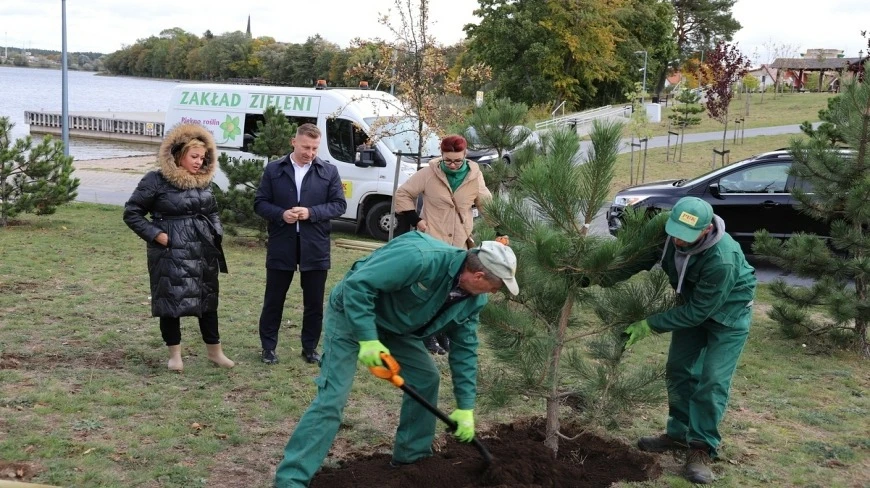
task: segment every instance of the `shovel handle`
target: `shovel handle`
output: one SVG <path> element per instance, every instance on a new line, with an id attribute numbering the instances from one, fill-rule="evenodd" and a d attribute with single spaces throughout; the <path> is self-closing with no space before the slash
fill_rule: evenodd
<path id="1" fill-rule="evenodd" d="M 406 384 L 404 384 L 399 387 L 407 394 L 442 421 L 448 426 L 450 432 L 454 432 L 457 428 L 458 424 L 442 411 L 433 405 L 419 394 L 416 390 Z M 476 436 L 472 438 L 471 442 L 480 453 L 483 458 L 486 465 L 491 464 L 493 459 L 492 455 Z"/>

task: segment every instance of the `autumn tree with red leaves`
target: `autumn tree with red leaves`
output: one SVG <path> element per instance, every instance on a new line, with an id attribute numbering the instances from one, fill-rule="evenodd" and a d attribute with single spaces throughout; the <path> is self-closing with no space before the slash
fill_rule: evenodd
<path id="1" fill-rule="evenodd" d="M 706 61 L 699 69 L 699 79 L 706 98 L 705 105 L 708 115 L 712 118 L 724 124 L 722 151 L 725 151 L 725 146 L 730 102 L 734 95 L 733 87 L 747 72 L 750 65 L 749 59 L 741 53 L 736 44 L 734 45 L 721 41 L 714 48 L 706 54 Z"/>

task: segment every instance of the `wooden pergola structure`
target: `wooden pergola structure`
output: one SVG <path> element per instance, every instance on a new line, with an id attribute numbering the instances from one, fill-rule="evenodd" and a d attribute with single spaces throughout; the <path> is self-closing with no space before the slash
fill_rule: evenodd
<path id="1" fill-rule="evenodd" d="M 859 57 L 847 58 L 842 58 L 777 58 L 770 66 L 778 70 L 777 77 L 781 79 L 780 73 L 784 73 L 790 71 L 797 74 L 797 78 L 795 82 L 795 88 L 804 88 L 804 79 L 803 77 L 806 72 L 820 72 L 818 91 L 822 91 L 825 73 L 830 72 L 834 72 L 838 73 L 838 78 L 842 78 L 844 71 L 856 71 L 862 60 L 868 59 Z M 781 80 L 777 80 L 777 85 L 780 81 Z"/>

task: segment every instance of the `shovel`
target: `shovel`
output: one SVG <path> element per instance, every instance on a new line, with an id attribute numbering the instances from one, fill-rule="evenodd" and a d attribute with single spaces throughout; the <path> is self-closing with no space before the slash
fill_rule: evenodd
<path id="1" fill-rule="evenodd" d="M 447 424 L 450 432 L 456 431 L 458 425 L 449 416 L 425 399 L 414 389 L 405 383 L 403 378 L 399 375 L 400 367 L 397 361 L 390 355 L 382 352 L 380 356 L 385 366 L 379 366 L 369 367 L 370 371 L 377 377 L 387 380 L 395 386 L 399 388 L 441 420 Z M 478 450 L 483 458 L 484 464 L 487 466 L 491 465 L 493 458 L 488 449 L 475 437 L 470 441 Z"/>

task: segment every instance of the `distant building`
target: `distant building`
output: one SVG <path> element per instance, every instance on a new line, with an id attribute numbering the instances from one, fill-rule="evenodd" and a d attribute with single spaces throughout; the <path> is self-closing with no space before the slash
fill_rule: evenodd
<path id="1" fill-rule="evenodd" d="M 809 49 L 804 53 L 799 55 L 804 58 L 820 59 L 843 58 L 844 56 L 844 51 L 836 49 Z"/>
<path id="2" fill-rule="evenodd" d="M 775 82 L 778 72 L 777 68 L 771 68 L 769 65 L 763 64 L 758 67 L 749 69 L 746 73 L 758 79 L 762 87 L 764 86 L 771 85 Z"/>
<path id="3" fill-rule="evenodd" d="M 675 86 L 679 84 L 683 81 L 683 76 L 680 70 L 672 73 L 666 77 L 665 86 Z"/>
<path id="4" fill-rule="evenodd" d="M 247 21 L 246 35 L 248 39 L 252 38 L 251 27 L 251 18 L 249 13 Z"/>

